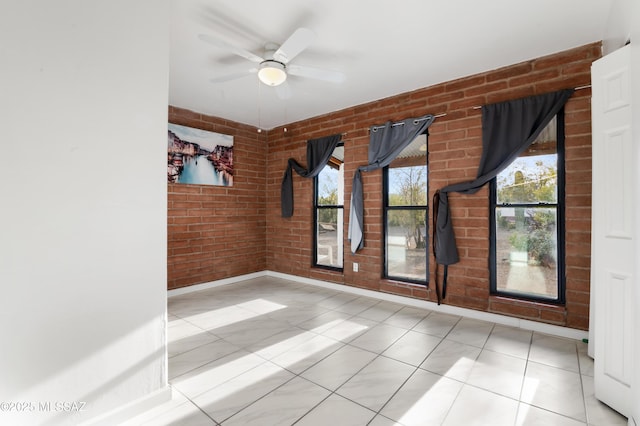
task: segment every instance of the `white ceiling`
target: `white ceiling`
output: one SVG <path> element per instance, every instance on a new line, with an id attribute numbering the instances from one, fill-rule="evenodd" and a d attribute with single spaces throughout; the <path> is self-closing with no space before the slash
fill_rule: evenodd
<path id="1" fill-rule="evenodd" d="M 170 87 L 169 99 L 171 105 L 267 129 L 372 101 L 580 46 L 603 39 L 612 0 L 430 0 L 172 0 Z M 200 40 L 198 34 L 208 34 L 240 48 L 262 56 L 265 42 L 283 43 L 299 26 L 315 31 L 316 40 L 290 63 L 339 71 L 347 76 L 343 83 L 331 83 L 293 76 L 287 79 L 292 96 L 285 101 L 276 96 L 275 89 L 259 84 L 256 73 L 225 83 L 211 83 L 209 79 L 239 72 L 257 66 L 247 60 Z"/>

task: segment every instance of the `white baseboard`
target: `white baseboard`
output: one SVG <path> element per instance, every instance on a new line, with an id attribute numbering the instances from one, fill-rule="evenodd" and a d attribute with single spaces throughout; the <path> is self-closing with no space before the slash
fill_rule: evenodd
<path id="1" fill-rule="evenodd" d="M 169 298 L 175 296 L 183 294 L 191 293 L 197 291 L 213 288 L 230 284 L 250 279 L 262 277 L 266 275 L 266 271 L 259 272 L 232 277 L 220 280 L 214 281 L 168 290 L 167 295 Z"/>
<path id="2" fill-rule="evenodd" d="M 443 304 L 439 305 L 433 302 L 359 288 L 291 275 L 275 272 L 267 271 L 267 276 L 275 277 L 331 289 L 406 305 L 438 312 L 461 316 L 468 318 L 476 319 L 538 332 L 551 335 L 579 340 L 585 339 L 589 336 L 587 331 L 552 325 L 529 320 L 520 319 L 503 315 L 485 312 Z"/>
<path id="3" fill-rule="evenodd" d="M 119 424 L 128 420 L 149 410 L 170 400 L 171 400 L 171 389 L 168 385 L 150 394 L 131 402 L 121 406 L 104 414 L 85 422 L 80 426 L 110 426 Z"/>
<path id="4" fill-rule="evenodd" d="M 419 308 L 480 320 L 566 338 L 580 340 L 588 338 L 588 331 L 581 330 L 496 314 L 443 304 L 439 305 L 433 302 L 397 295 L 370 290 L 303 277 L 266 270 L 261 272 L 221 280 L 177 289 L 168 291 L 169 297 L 224 285 L 265 276 L 273 277 L 348 293 L 406 305 Z"/>

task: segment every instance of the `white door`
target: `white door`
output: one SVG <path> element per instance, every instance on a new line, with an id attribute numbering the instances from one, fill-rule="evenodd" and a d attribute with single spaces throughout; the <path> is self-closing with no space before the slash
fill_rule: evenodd
<path id="1" fill-rule="evenodd" d="M 630 46 L 626 46 L 592 63 L 593 183 L 592 206 L 592 240 L 591 293 L 593 354 L 595 363 L 595 394 L 597 398 L 626 416 L 631 417 L 631 387 L 633 379 L 633 302 L 637 284 L 634 274 L 636 228 L 635 222 L 634 201 L 633 144 L 631 133 L 631 93 Z"/>

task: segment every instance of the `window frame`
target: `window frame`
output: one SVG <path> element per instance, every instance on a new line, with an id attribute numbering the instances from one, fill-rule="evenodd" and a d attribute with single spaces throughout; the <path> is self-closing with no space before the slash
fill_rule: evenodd
<path id="1" fill-rule="evenodd" d="M 565 189 L 566 180 L 565 159 L 565 130 L 564 107 L 555 115 L 556 123 L 557 180 L 557 198 L 555 203 L 497 203 L 497 176 L 490 181 L 489 190 L 489 261 L 490 283 L 490 295 L 520 300 L 559 305 L 565 305 L 566 301 L 566 264 L 565 206 L 566 202 Z M 556 264 L 557 272 L 557 299 L 518 292 L 505 291 L 497 289 L 497 259 L 496 210 L 500 207 L 556 208 L 556 212 L 557 254 Z"/>
<path id="2" fill-rule="evenodd" d="M 313 214 L 312 243 L 312 267 L 317 268 L 340 272 L 344 272 L 344 240 L 337 243 L 343 245 L 343 252 L 342 267 L 338 267 L 324 264 L 318 264 L 318 240 L 317 236 L 318 222 L 318 213 L 319 209 L 337 209 L 342 212 L 343 224 L 344 222 L 344 204 L 340 205 L 330 205 L 328 204 L 318 205 L 319 185 L 319 179 L 320 173 L 313 178 L 313 209 L 312 216 Z M 335 147 L 344 147 L 344 142 L 340 141 Z M 329 163 L 328 163 L 323 167 L 327 167 Z M 344 193 L 343 195 L 343 203 L 344 201 Z"/>
<path id="3" fill-rule="evenodd" d="M 426 200 L 427 204 L 423 206 L 389 206 L 389 166 L 384 167 L 382 170 L 382 259 L 382 278 L 385 279 L 424 286 L 428 287 L 430 278 L 429 259 L 430 254 L 429 247 L 429 235 L 430 231 L 429 224 L 429 189 L 430 185 L 429 172 L 429 133 L 427 128 L 424 132 L 416 136 L 416 138 L 425 134 L 426 144 L 425 160 L 426 176 Z M 388 216 L 389 211 L 406 211 L 408 210 L 413 211 L 420 210 L 424 210 L 425 214 L 425 252 L 426 272 L 424 281 L 412 279 L 405 277 L 395 276 L 389 275 L 387 258 L 388 234 L 387 230 Z"/>

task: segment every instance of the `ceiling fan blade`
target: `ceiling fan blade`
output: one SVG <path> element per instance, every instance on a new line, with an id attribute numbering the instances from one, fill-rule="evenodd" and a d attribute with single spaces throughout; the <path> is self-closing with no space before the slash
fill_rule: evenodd
<path id="1" fill-rule="evenodd" d="M 290 85 L 285 80 L 285 82 L 275 87 L 276 94 L 278 98 L 282 100 L 286 100 L 291 98 L 291 92 Z"/>
<path id="2" fill-rule="evenodd" d="M 234 73 L 218 77 L 212 78 L 209 81 L 212 83 L 221 83 L 230 81 L 242 78 L 248 76 L 248 75 L 257 73 L 258 69 L 257 68 L 253 68 L 245 71 L 239 72 Z"/>
<path id="3" fill-rule="evenodd" d="M 342 83 L 346 78 L 344 74 L 340 72 L 336 71 L 322 69 L 311 67 L 295 65 L 287 66 L 287 70 L 290 75 L 298 76 L 303 77 L 335 83 Z"/>
<path id="4" fill-rule="evenodd" d="M 315 33 L 309 29 L 300 27 L 296 30 L 280 47 L 274 54 L 273 56 L 275 60 L 286 64 L 311 44 L 315 38 Z"/>
<path id="5" fill-rule="evenodd" d="M 198 37 L 202 40 L 215 46 L 221 48 L 246 59 L 252 62 L 259 63 L 263 62 L 265 60 L 263 58 L 253 53 L 238 47 L 232 45 L 224 41 L 209 35 L 205 34 L 199 34 Z"/>

